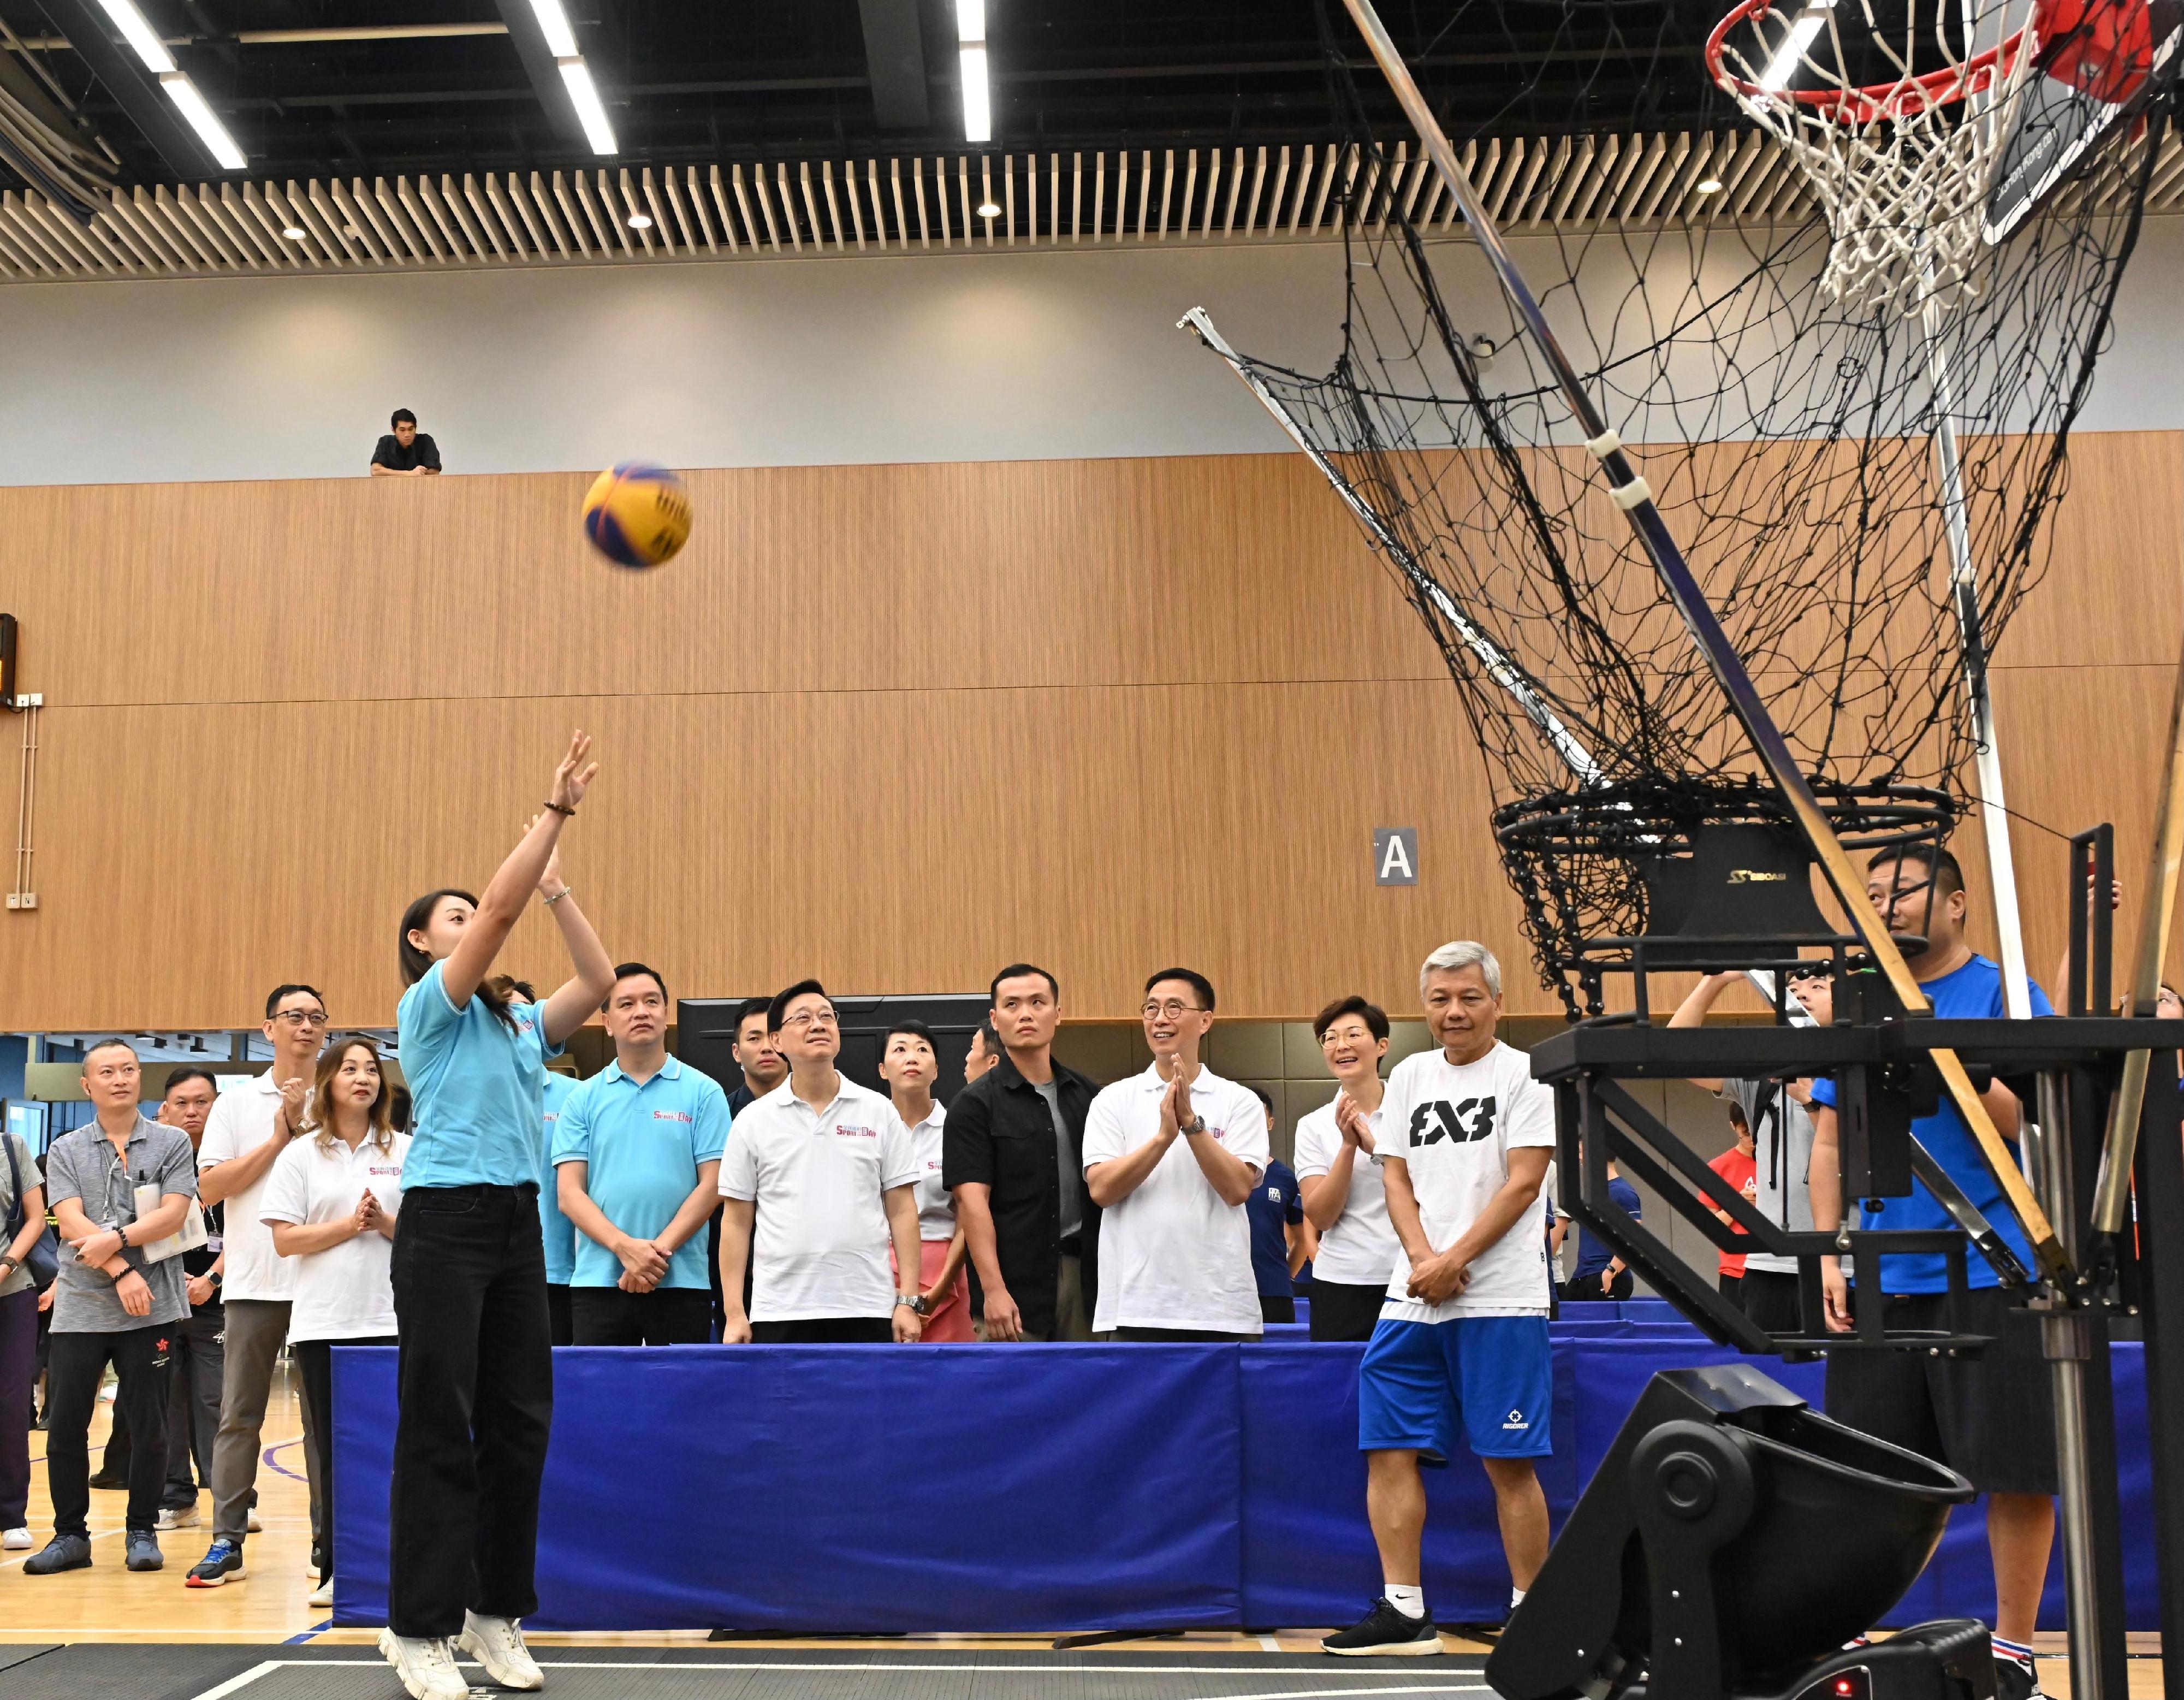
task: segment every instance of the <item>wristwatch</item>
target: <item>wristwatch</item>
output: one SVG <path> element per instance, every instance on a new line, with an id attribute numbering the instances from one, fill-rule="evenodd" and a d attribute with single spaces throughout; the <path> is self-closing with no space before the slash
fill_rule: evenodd
<path id="1" fill-rule="evenodd" d="M 912 1310 L 913 1313 L 922 1318 L 930 1313 L 931 1306 L 922 1294 L 905 1294 L 898 1292 L 895 1297 L 895 1305 L 899 1307 L 905 1307 Z"/>
<path id="2" fill-rule="evenodd" d="M 1179 1132 L 1187 1136 L 1201 1134 L 1206 1129 L 1203 1116 L 1194 1114 L 1189 1122 L 1179 1123 Z"/>

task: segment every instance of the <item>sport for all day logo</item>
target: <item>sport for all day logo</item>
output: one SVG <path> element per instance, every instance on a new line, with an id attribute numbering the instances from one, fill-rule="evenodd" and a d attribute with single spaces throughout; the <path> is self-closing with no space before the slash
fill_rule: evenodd
<path id="1" fill-rule="evenodd" d="M 1414 1148 L 1446 1140 L 1453 1144 L 1473 1142 L 1490 1138 L 1494 1129 L 1496 1100 L 1491 1095 L 1482 1098 L 1468 1098 L 1454 1105 L 1441 1100 L 1419 1104 L 1412 1112 L 1409 1127 L 1409 1145 Z"/>

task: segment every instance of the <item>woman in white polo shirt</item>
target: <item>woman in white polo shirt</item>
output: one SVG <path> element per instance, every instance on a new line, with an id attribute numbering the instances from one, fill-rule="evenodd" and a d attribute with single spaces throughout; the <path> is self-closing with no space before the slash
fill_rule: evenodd
<path id="1" fill-rule="evenodd" d="M 879 1072 L 889 1088 L 891 1102 L 911 1134 L 919 1169 L 916 1193 L 922 1263 L 914 1285 L 923 1343 L 969 1342 L 976 1339 L 970 1316 L 967 1284 L 961 1279 L 968 1247 L 964 1231 L 957 1222 L 954 1198 L 942 1184 L 944 1128 L 947 1112 L 932 1093 L 939 1072 L 937 1049 L 929 1028 L 922 1021 L 903 1017 L 884 1034 Z M 914 1285 L 902 1280 L 897 1270 L 898 1285 L 908 1290 Z"/>
<path id="2" fill-rule="evenodd" d="M 391 1346 L 398 1343 L 390 1269 L 393 1236 L 400 1205 L 402 1168 L 410 1140 L 392 1129 L 392 1090 L 371 1042 L 354 1037 L 329 1047 L 318 1062 L 308 1134 L 281 1151 L 269 1175 L 260 1208 L 278 1254 L 294 1262 L 294 1289 L 289 1335 L 318 1433 L 331 1439 L 333 1430 L 332 1350 L 336 1346 Z M 332 1604 L 337 1534 L 332 1469 L 323 1481 L 325 1567 L 313 1605 Z"/>

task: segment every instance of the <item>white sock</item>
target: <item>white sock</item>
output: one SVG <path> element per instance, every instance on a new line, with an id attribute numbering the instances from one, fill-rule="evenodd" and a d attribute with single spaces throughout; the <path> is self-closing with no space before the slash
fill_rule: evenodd
<path id="1" fill-rule="evenodd" d="M 1424 1616 L 1424 1601 L 1422 1586 L 1387 1584 L 1384 1589 L 1384 1595 L 1400 1613 L 1414 1620 L 1421 1620 Z"/>
<path id="2" fill-rule="evenodd" d="M 1510 1602 L 1510 1608 L 1513 1611 L 1521 1605 L 1526 1596 L 1526 1591 L 1513 1586 Z"/>

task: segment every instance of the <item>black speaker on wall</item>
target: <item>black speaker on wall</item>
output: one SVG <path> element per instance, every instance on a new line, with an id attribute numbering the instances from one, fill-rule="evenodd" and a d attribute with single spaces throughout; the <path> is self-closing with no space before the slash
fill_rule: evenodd
<path id="1" fill-rule="evenodd" d="M 10 712 L 17 711 L 17 660 L 19 621 L 12 614 L 0 613 L 0 707 Z"/>
<path id="2" fill-rule="evenodd" d="M 987 994 L 833 996 L 841 1028 L 842 1049 L 836 1063 L 841 1073 L 859 1084 L 884 1094 L 887 1089 L 878 1071 L 886 1032 L 893 1021 L 909 1017 L 923 1022 L 933 1034 L 939 1072 L 933 1095 L 944 1105 L 961 1090 L 971 1040 L 991 1006 Z M 709 1075 L 732 1094 L 741 1083 L 741 1071 L 734 1058 L 735 1015 L 742 999 L 680 999 L 677 1006 L 677 1054 L 682 1062 Z"/>

